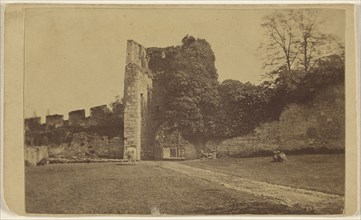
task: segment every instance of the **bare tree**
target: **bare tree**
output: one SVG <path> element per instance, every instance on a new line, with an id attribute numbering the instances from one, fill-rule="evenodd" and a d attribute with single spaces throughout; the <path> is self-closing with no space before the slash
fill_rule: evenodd
<path id="1" fill-rule="evenodd" d="M 305 10 L 298 10 L 295 14 L 294 18 L 298 25 L 298 29 L 300 38 L 300 50 L 302 54 L 299 59 L 299 64 L 303 67 L 302 69 L 307 72 L 314 66 L 317 60 L 323 56 L 327 56 L 331 52 L 331 48 L 337 49 L 336 41 L 331 35 L 324 34 L 320 30 L 320 26 L 323 22 L 323 20 L 319 19 L 317 10 L 303 9 Z"/>
<path id="2" fill-rule="evenodd" d="M 276 71 L 285 66 L 288 71 L 295 70 L 302 70 L 307 73 L 315 64 L 318 59 L 342 51 L 342 45 L 336 42 L 335 38 L 329 35 L 322 33 L 320 26 L 323 22 L 319 17 L 319 11 L 312 9 L 302 9 L 300 10 L 290 10 L 276 11 L 271 15 L 264 17 L 262 25 L 265 29 L 265 33 L 267 37 L 267 41 L 260 45 L 266 54 L 265 59 L 265 67 L 269 67 Z"/>
<path id="3" fill-rule="evenodd" d="M 298 43 L 297 39 L 295 35 L 295 29 L 297 28 L 294 17 L 294 13 L 291 9 L 286 12 L 281 12 L 277 11 L 273 14 L 263 18 L 264 22 L 262 23 L 262 27 L 266 28 L 266 34 L 268 38 L 267 43 L 260 46 L 265 49 L 267 63 L 264 65 L 273 68 L 280 68 L 286 66 L 287 70 L 291 70 L 293 64 L 297 57 L 298 53 L 297 49 Z"/>

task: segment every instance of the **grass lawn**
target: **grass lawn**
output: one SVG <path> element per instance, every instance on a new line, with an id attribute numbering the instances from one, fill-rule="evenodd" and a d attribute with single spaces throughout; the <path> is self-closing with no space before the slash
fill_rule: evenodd
<path id="1" fill-rule="evenodd" d="M 65 164 L 58 164 L 36 167 L 25 167 L 26 201 L 26 209 L 28 213 L 65 214 L 143 214 L 150 215 L 150 208 L 157 207 L 162 214 L 179 215 L 214 214 L 311 214 L 310 211 L 294 208 L 290 209 L 286 206 L 276 204 L 269 200 L 249 194 L 236 191 L 199 179 L 195 179 L 173 171 L 157 166 L 157 162 L 145 162 L 139 162 L 136 166 L 122 165 L 115 163 Z M 203 163 L 208 169 L 217 167 L 221 170 L 229 168 L 238 168 L 244 164 L 248 164 L 248 177 L 257 176 L 256 172 L 261 176 L 256 167 L 252 168 L 252 164 L 258 164 L 250 161 L 243 163 L 241 159 L 227 161 L 221 160 L 199 162 L 195 161 L 188 163 L 199 166 Z M 291 156 L 287 169 L 291 172 L 290 166 L 295 162 Z M 270 166 L 285 166 L 285 164 L 266 164 Z M 252 169 L 255 173 L 250 175 Z M 236 171 L 237 175 L 243 173 Z M 218 167 L 217 163 L 224 166 Z M 295 172 L 299 172 L 298 166 Z"/>
<path id="2" fill-rule="evenodd" d="M 344 189 L 345 185 L 344 181 L 345 177 L 345 154 L 333 154 L 331 155 L 292 155 L 288 156 L 288 162 L 284 163 L 271 163 L 271 157 L 241 158 L 229 158 L 213 160 L 203 160 L 183 161 L 184 164 L 196 167 L 233 175 L 237 176 L 270 183 L 283 185 L 329 193 L 341 195 L 344 195 Z"/>

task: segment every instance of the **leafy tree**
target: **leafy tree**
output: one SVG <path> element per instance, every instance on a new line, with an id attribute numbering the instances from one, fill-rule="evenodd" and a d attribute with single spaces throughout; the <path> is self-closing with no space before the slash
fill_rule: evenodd
<path id="1" fill-rule="evenodd" d="M 164 121 L 168 126 L 169 129 L 177 129 L 181 131 L 183 136 L 189 140 L 195 142 L 199 142 L 215 135 L 215 118 L 217 113 L 219 101 L 219 97 L 217 88 L 218 84 L 217 80 L 218 76 L 214 63 L 215 57 L 209 43 L 202 39 L 196 39 L 188 35 L 182 41 L 182 46 L 166 48 L 164 56 L 155 57 L 155 54 L 160 54 L 159 50 L 153 48 L 151 52 L 154 56 L 150 60 L 149 67 L 156 73 L 155 76 L 163 96 L 164 103 L 163 110 L 158 114 L 164 114 Z"/>
<path id="2" fill-rule="evenodd" d="M 236 80 L 225 80 L 219 87 L 219 91 L 221 99 L 221 107 L 217 123 L 217 128 L 219 136 L 224 137 L 233 137 L 251 132 L 259 123 L 268 120 L 269 116 L 269 112 L 266 110 L 272 94 L 272 90 L 268 89 L 265 85 L 255 86 L 248 82 L 246 83 L 242 83 Z"/>
<path id="3" fill-rule="evenodd" d="M 272 14 L 263 18 L 263 25 L 267 39 L 261 44 L 261 48 L 266 55 L 265 57 L 266 76 L 271 78 L 268 88 L 273 90 L 273 95 L 270 99 L 270 103 L 268 108 L 273 118 L 278 118 L 284 106 L 291 102 L 306 103 L 311 101 L 316 93 L 326 86 L 344 82 L 344 48 L 342 44 L 338 42 L 334 36 L 328 35 L 322 32 L 322 21 L 319 16 L 319 11 L 312 9 L 303 9 L 299 10 L 288 10 L 276 11 Z"/>
<path id="4" fill-rule="evenodd" d="M 269 118 L 277 119 L 286 105 L 290 103 L 295 103 L 306 104 L 312 102 L 316 94 L 317 94 L 325 88 L 334 85 L 343 85 L 344 83 L 345 70 L 344 65 L 344 60 L 343 56 L 335 55 L 331 55 L 318 60 L 317 60 L 313 68 L 307 73 L 301 70 L 288 71 L 284 70 L 279 72 L 279 76 L 273 83 L 269 83 L 268 88 L 273 91 L 267 108 L 269 113 Z"/>
<path id="5" fill-rule="evenodd" d="M 278 54 L 283 60 L 278 68 L 273 70 L 272 75 L 277 76 L 274 80 L 264 82 L 258 86 L 248 83 L 244 83 L 234 80 L 226 80 L 219 85 L 217 71 L 214 65 L 215 58 L 210 46 L 205 40 L 194 38 L 190 36 L 183 38 L 181 46 L 171 47 L 164 49 L 152 48 L 147 52 L 152 55 L 149 66 L 155 74 L 156 82 L 159 86 L 158 95 L 162 95 L 162 111 L 158 112 L 161 123 L 170 130 L 175 129 L 179 130 L 186 139 L 195 143 L 200 143 L 213 138 L 228 138 L 246 134 L 250 132 L 261 123 L 278 118 L 284 106 L 291 102 L 302 102 L 311 100 L 317 88 L 342 81 L 344 64 L 342 57 L 338 55 L 322 56 L 317 59 L 310 51 L 314 51 L 318 44 L 311 40 L 317 36 L 307 21 L 303 20 L 304 24 L 301 28 L 296 22 L 300 20 L 298 12 L 290 11 L 287 15 L 277 15 L 267 27 L 274 30 L 274 38 L 281 40 L 270 45 L 281 50 Z M 305 53 L 307 58 L 302 60 L 300 54 Z M 280 21 L 276 26 L 272 26 L 277 19 Z M 291 15 L 294 20 L 290 21 L 286 18 Z M 297 32 L 293 32 L 294 28 L 298 28 Z M 306 42 L 307 46 L 301 43 Z M 307 52 L 303 51 L 307 48 Z"/>
<path id="6" fill-rule="evenodd" d="M 316 61 L 315 67 L 310 70 L 305 76 L 299 84 L 296 90 L 291 94 L 293 99 L 304 102 L 312 98 L 314 95 L 316 93 L 322 89 L 331 85 L 345 84 L 344 83 L 345 72 L 344 59 L 342 56 L 336 55 L 331 55 L 318 60 Z"/>
<path id="7" fill-rule="evenodd" d="M 345 77 L 345 64 L 344 57 L 339 55 L 334 54 L 323 58 L 318 60 L 316 64 L 316 67 L 312 69 L 312 73 L 308 74 L 306 77 L 305 81 L 309 84 L 314 84 L 315 87 L 320 87 L 320 86 L 336 84 L 340 83 L 344 83 Z"/>

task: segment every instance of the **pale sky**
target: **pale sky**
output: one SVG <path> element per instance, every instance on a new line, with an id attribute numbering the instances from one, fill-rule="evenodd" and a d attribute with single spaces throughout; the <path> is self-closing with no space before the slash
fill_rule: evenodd
<path id="1" fill-rule="evenodd" d="M 261 18 L 274 10 L 259 10 L 179 9 L 101 9 L 39 8 L 26 10 L 25 25 L 25 117 L 30 117 L 34 115 L 41 116 L 44 123 L 46 114 L 64 114 L 65 120 L 69 111 L 85 108 L 88 115 L 91 107 L 109 103 L 114 100 L 116 95 L 123 96 L 125 60 L 125 49 L 127 40 L 132 39 L 146 47 L 164 47 L 181 44 L 181 40 L 186 34 L 205 39 L 210 43 L 216 58 L 216 67 L 218 71 L 220 83 L 226 79 L 235 79 L 244 82 L 249 81 L 256 84 L 261 83 L 262 63 L 258 49 L 261 40 L 264 38 L 261 26 Z M 326 33 L 335 34 L 340 40 L 344 42 L 345 26 L 345 15 L 343 10 L 323 10 L 320 15 L 326 20 L 323 29 Z"/>

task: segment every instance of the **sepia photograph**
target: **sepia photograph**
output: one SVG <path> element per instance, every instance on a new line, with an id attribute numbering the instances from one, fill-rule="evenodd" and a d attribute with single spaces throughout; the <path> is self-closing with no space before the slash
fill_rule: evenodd
<path id="1" fill-rule="evenodd" d="M 23 42 L 22 119 L 21 136 L 23 156 L 24 200 L 26 214 L 67 214 L 144 216 L 265 215 L 345 215 L 346 173 L 346 150 L 358 147 L 352 144 L 346 145 L 346 53 L 346 9 L 342 7 L 304 6 L 285 7 L 204 5 L 148 5 L 32 5 L 23 8 L 17 15 L 5 9 L 5 17 L 10 19 L 21 15 L 23 30 Z"/>

